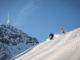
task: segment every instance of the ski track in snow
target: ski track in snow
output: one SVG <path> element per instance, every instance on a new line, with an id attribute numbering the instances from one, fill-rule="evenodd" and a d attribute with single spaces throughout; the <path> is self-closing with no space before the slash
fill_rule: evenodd
<path id="1" fill-rule="evenodd" d="M 75 30 L 74 30 L 65 34 L 62 34 L 58 37 L 53 40 L 49 40 L 49 39 L 45 42 L 41 43 L 33 48 L 32 50 L 27 53 L 26 53 L 23 55 L 13 60 L 80 60 L 80 28 Z"/>

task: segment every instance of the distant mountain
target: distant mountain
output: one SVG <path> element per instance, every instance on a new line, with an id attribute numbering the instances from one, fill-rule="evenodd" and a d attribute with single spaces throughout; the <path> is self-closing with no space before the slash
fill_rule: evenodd
<path id="1" fill-rule="evenodd" d="M 0 60 L 4 60 L 9 59 L 20 53 L 33 46 L 39 43 L 37 39 L 37 38 L 34 37 L 34 38 L 25 33 L 18 29 L 13 26 L 9 25 L 3 25 L 5 24 L 1 25 L 0 26 Z"/>
<path id="2" fill-rule="evenodd" d="M 80 60 L 80 28 L 74 30 L 72 31 L 64 33 L 66 34 L 62 34 L 56 35 L 55 33 L 54 38 L 53 40 L 47 39 L 48 40 L 44 42 L 39 44 L 36 46 L 30 51 L 28 52 L 30 53 L 25 53 L 25 54 L 14 59 L 15 60 Z"/>

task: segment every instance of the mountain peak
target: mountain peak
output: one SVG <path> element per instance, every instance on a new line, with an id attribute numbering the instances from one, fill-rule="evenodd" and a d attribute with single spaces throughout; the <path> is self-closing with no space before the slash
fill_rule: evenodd
<path id="1" fill-rule="evenodd" d="M 3 55 L 4 53 L 0 53 L 0 56 L 2 54 L 3 55 L 3 57 L 0 57 L 0 59 L 4 58 L 4 56 L 6 55 L 6 56 L 9 56 L 8 58 L 12 57 L 26 50 L 26 49 L 28 49 L 29 47 L 31 47 L 39 43 L 38 41 L 37 38 L 34 37 L 32 37 L 22 31 L 14 27 L 14 26 L 11 25 L 5 25 L 5 24 L 0 25 L 0 48 L 1 48 L 0 51 L 5 51 L 5 55 Z M 6 47 L 6 49 L 2 50 L 1 49 L 3 49 L 4 47 Z M 7 54 L 6 52 L 8 52 Z M 6 50 L 8 50 L 6 51 Z M 14 53 L 13 53 L 14 52 Z M 6 57 L 5 58 L 6 58 Z"/>

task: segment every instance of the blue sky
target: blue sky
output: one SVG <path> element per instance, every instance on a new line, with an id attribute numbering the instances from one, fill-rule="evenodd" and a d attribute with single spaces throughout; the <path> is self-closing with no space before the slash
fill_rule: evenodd
<path id="1" fill-rule="evenodd" d="M 80 0 L 0 0 L 0 24 L 6 24 L 6 23 L 8 19 L 8 11 L 10 15 L 10 19 L 11 25 L 12 25 L 23 31 L 33 37 L 37 37 L 40 42 L 44 41 L 49 37 L 49 33 L 52 32 L 55 34 L 61 33 L 60 30 L 62 28 L 64 28 L 66 32 L 80 27 Z"/>

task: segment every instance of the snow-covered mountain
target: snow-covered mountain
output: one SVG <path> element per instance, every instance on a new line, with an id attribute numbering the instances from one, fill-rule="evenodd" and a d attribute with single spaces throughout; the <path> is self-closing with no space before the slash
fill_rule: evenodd
<path id="1" fill-rule="evenodd" d="M 0 25 L 0 60 L 9 60 L 10 59 L 16 55 L 17 55 L 29 48 L 39 43 L 37 39 L 37 38 L 34 37 L 34 38 L 25 33 L 18 29 L 10 25 L 6 25 L 2 24 L 4 25 Z"/>
<path id="2" fill-rule="evenodd" d="M 26 53 L 23 55 L 15 59 L 16 60 L 80 60 L 80 28 L 76 29 L 72 31 L 71 31 L 64 34 L 56 35 L 55 36 L 53 40 L 46 39 L 48 40 L 44 42 L 39 44 L 40 45 L 35 46 L 32 50 L 27 53 Z"/>

